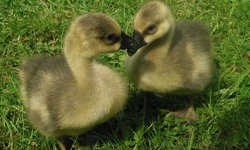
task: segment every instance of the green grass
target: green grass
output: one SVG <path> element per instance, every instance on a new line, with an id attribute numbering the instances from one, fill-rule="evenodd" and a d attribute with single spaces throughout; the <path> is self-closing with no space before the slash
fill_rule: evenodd
<path id="1" fill-rule="evenodd" d="M 203 92 L 196 103 L 199 121 L 188 123 L 180 119 L 173 118 L 169 114 L 174 101 L 165 102 L 155 101 L 150 107 L 153 113 L 148 115 L 146 109 L 146 103 L 143 92 L 135 88 L 131 83 L 130 90 L 130 98 L 127 107 L 113 119 L 87 133 L 87 139 L 94 139 L 84 146 L 75 146 L 82 149 L 131 149 L 135 150 L 152 149 L 186 150 L 203 149 L 233 149 L 250 149 L 250 30 L 250 4 L 248 0 L 220 0 L 201 1 L 169 0 L 167 2 L 177 20 L 199 20 L 209 27 L 213 40 L 215 60 L 218 66 L 212 85 Z M 61 53 L 62 43 L 66 28 L 74 17 L 86 12 L 103 12 L 112 16 L 118 21 L 125 32 L 132 34 L 133 17 L 138 8 L 142 5 L 143 0 L 135 2 L 127 0 L 115 2 L 108 0 L 100 0 L 77 2 L 71 0 L 39 1 L 12 0 L 14 1 L 1 0 L 0 5 L 0 116 L 0 149 L 56 149 L 56 143 L 54 138 L 44 136 L 31 127 L 26 118 L 26 114 L 20 100 L 19 89 L 18 67 L 23 59 L 34 54 L 39 53 L 54 55 Z M 126 54 L 123 50 L 115 54 L 99 56 L 100 60 L 105 62 L 118 71 L 124 73 L 123 60 Z"/>

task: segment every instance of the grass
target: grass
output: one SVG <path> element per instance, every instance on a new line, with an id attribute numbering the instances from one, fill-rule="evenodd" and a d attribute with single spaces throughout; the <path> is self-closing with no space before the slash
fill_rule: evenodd
<path id="1" fill-rule="evenodd" d="M 141 91 L 130 84 L 130 98 L 127 107 L 113 119 L 104 124 L 97 127 L 85 135 L 89 139 L 94 140 L 82 146 L 76 145 L 77 148 L 86 149 L 131 149 L 135 150 L 148 149 L 171 149 L 175 150 L 216 149 L 236 149 L 241 150 L 250 148 L 250 35 L 249 27 L 250 23 L 250 3 L 246 0 L 215 0 L 205 1 L 168 0 L 167 2 L 177 20 L 199 20 L 209 27 L 213 40 L 215 60 L 218 65 L 212 85 L 203 92 L 196 103 L 199 121 L 188 123 L 180 119 L 174 118 L 169 115 L 171 107 L 175 102 L 170 100 L 168 103 L 155 100 L 150 107 L 153 112 L 152 116 L 148 116 L 145 106 L 147 102 Z M 47 1 L 43 0 L 35 1 L 15 0 L 11 1 L 3 0 L 0 3 L 0 84 L 0 149 L 56 149 L 56 143 L 54 138 L 44 136 L 30 126 L 26 118 L 26 114 L 21 102 L 19 94 L 19 81 L 17 68 L 23 59 L 37 53 L 45 53 L 53 56 L 61 53 L 63 36 L 67 27 L 72 18 L 86 12 L 103 12 L 112 16 L 118 21 L 125 32 L 132 34 L 133 17 L 137 9 L 142 5 L 144 0 L 134 2 L 127 0 L 114 2 L 110 0 L 78 1 L 63 0 Z M 126 54 L 123 50 L 115 54 L 99 56 L 100 60 L 108 64 L 119 72 L 124 73 L 123 60 Z"/>

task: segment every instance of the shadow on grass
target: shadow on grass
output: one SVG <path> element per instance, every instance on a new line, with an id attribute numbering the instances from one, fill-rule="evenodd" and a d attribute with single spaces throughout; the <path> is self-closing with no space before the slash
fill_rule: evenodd
<path id="1" fill-rule="evenodd" d="M 100 146 L 105 145 L 107 143 L 112 143 L 112 145 L 118 146 L 115 144 L 124 143 L 121 145 L 124 145 L 126 139 L 129 144 L 129 148 L 133 148 L 137 143 L 135 137 L 138 131 L 142 126 L 146 128 L 150 128 L 150 126 L 156 122 L 159 122 L 159 118 L 163 118 L 172 111 L 176 111 L 185 107 L 186 100 L 182 97 L 176 96 L 167 96 L 161 97 L 151 94 L 142 92 L 135 89 L 131 93 L 130 99 L 124 111 L 119 114 L 116 118 L 112 119 L 105 123 L 82 135 L 78 136 L 77 140 L 76 140 L 79 145 L 85 147 L 90 147 L 96 145 L 96 144 Z M 203 95 L 198 95 L 199 100 L 195 103 L 195 107 L 201 107 L 201 103 L 206 103 Z"/>
<path id="2" fill-rule="evenodd" d="M 96 127 L 92 130 L 79 136 L 76 141 L 80 147 L 92 147 L 97 145 L 101 147 L 108 143 L 117 147 L 116 143 L 117 144 L 122 145 L 127 142 L 129 147 L 126 148 L 133 149 L 137 143 L 136 138 L 136 134 L 140 134 L 141 128 L 144 128 L 142 132 L 141 136 L 151 136 L 149 135 L 142 135 L 146 132 L 145 130 L 149 129 L 152 124 L 161 122 L 170 112 L 178 110 L 183 109 L 188 101 L 184 96 L 159 96 L 152 94 L 140 91 L 132 86 L 130 89 L 130 97 L 127 105 L 125 109 L 114 118 L 103 124 Z M 210 102 L 208 96 L 209 98 L 209 89 L 205 89 L 201 94 L 197 95 L 197 98 L 194 102 L 194 107 L 197 108 L 202 107 Z M 213 78 L 212 89 L 211 87 L 213 93 L 219 89 L 218 81 L 219 79 L 217 73 Z M 171 129 L 179 125 L 175 123 L 186 124 L 186 121 L 182 120 L 176 122 L 168 118 L 168 125 Z M 184 134 L 181 130 L 179 134 Z M 160 128 L 165 125 L 160 125 L 159 129 Z M 146 140 L 144 144 L 147 145 Z"/>

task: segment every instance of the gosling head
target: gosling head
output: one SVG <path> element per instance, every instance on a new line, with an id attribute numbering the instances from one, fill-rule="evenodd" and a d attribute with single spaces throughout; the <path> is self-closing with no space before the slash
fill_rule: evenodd
<path id="1" fill-rule="evenodd" d="M 71 24 L 66 35 L 64 43 L 64 51 L 66 55 L 74 54 L 76 56 L 90 57 L 94 57 L 102 53 L 109 53 L 114 52 L 120 49 L 127 49 L 133 47 L 134 42 L 133 38 L 129 36 L 122 32 L 120 27 L 118 23 L 113 18 L 102 13 L 89 13 L 75 19 Z"/>
<path id="2" fill-rule="evenodd" d="M 138 47 L 141 47 L 145 45 L 149 44 L 162 37 L 174 30 L 174 19 L 170 10 L 166 5 L 158 1 L 154 1 L 148 3 L 141 7 L 135 16 L 134 21 L 134 32 L 133 37 Z"/>

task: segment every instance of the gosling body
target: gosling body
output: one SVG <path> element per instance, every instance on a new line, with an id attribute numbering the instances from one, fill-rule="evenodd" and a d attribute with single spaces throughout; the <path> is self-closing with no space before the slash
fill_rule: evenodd
<path id="1" fill-rule="evenodd" d="M 125 106 L 128 95 L 127 83 L 119 74 L 108 67 L 102 64 L 95 59 L 99 54 L 116 52 L 120 47 L 124 47 L 122 41 L 126 42 L 126 39 L 122 39 L 122 35 L 120 27 L 114 19 L 102 13 L 88 13 L 75 19 L 71 24 L 66 34 L 64 42 L 64 54 L 59 56 L 50 57 L 39 55 L 34 56 L 24 61 L 20 68 L 21 92 L 24 106 L 26 107 L 28 118 L 32 125 L 42 133 L 49 136 L 53 136 L 59 139 L 65 136 L 75 137 L 89 130 L 95 126 L 106 121 L 117 114 Z"/>
<path id="2" fill-rule="evenodd" d="M 171 12 L 167 6 L 160 2 L 154 1 L 155 2 L 150 2 L 144 5 L 137 13 L 134 20 L 134 27 L 135 31 L 134 38 L 138 41 L 143 41 L 147 44 L 137 51 L 132 57 L 128 57 L 125 63 L 130 80 L 143 90 L 154 93 L 165 95 L 189 95 L 191 96 L 204 90 L 209 84 L 212 77 L 213 67 L 211 47 L 211 43 L 208 31 L 202 24 L 195 22 L 175 22 Z M 192 112 L 193 116 L 184 116 L 191 120 L 196 120 L 197 117 Z M 188 109 L 193 109 L 192 103 Z"/>

